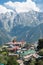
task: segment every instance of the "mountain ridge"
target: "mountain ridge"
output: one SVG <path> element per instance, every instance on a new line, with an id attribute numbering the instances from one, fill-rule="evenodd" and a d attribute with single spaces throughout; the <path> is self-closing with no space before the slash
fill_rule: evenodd
<path id="1" fill-rule="evenodd" d="M 6 37 L 5 37 L 6 39 L 10 39 L 8 41 L 11 41 L 11 39 L 16 37 L 18 41 L 21 41 L 21 40 L 27 41 L 31 43 L 31 42 L 34 42 L 37 41 L 39 38 L 43 37 L 43 12 L 30 11 L 26 13 L 24 12 L 24 13 L 20 13 L 19 14 L 15 12 L 7 12 L 6 14 L 0 14 L 1 16 L 0 16 L 0 28 L 2 30 L 3 29 L 4 31 L 0 31 L 0 32 L 3 32 L 3 34 L 5 34 Z M 6 42 L 7 43 L 7 41 L 6 40 L 4 40 L 4 44 Z M 0 34 L 1 37 L 0 38 L 4 39 L 2 37 L 1 33 Z M 7 36 L 6 35 L 7 34 Z M 40 28 L 41 27 L 41 28 Z M 5 32 L 5 33 L 4 33 Z M 0 40 L 1 41 L 1 40 Z M 3 41 L 3 40 L 2 40 Z"/>

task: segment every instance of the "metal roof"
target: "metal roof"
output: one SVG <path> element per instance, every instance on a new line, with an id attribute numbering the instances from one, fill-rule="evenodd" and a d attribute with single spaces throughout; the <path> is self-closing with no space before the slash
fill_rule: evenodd
<path id="1" fill-rule="evenodd" d="M 31 54 L 33 54 L 37 52 L 34 50 L 28 49 L 30 50 L 24 51 L 20 54 L 23 56 L 25 56 Z"/>

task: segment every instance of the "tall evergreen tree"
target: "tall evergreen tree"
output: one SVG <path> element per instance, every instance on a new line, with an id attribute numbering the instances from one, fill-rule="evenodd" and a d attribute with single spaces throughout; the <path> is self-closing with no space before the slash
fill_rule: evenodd
<path id="1" fill-rule="evenodd" d="M 38 51 L 39 50 L 43 48 L 43 39 L 39 39 L 37 49 L 38 47 Z"/>

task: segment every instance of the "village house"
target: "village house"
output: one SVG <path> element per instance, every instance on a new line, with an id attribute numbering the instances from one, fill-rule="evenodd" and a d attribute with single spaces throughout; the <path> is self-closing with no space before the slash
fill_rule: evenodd
<path id="1" fill-rule="evenodd" d="M 39 56 L 36 52 L 35 50 L 31 49 L 24 51 L 21 52 L 20 56 L 24 61 L 28 61 L 32 58 L 38 58 Z"/>
<path id="2" fill-rule="evenodd" d="M 16 42 L 12 42 L 6 43 L 7 44 L 3 45 L 3 48 L 8 48 L 6 49 L 10 52 L 13 52 L 19 50 L 23 47 L 25 47 L 23 46 L 27 43 L 24 41 L 20 42 L 22 41 L 18 42 L 14 41 Z"/>

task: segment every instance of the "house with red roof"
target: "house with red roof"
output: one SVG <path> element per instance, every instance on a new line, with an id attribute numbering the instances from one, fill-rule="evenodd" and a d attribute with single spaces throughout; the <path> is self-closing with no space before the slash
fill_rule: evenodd
<path id="1" fill-rule="evenodd" d="M 18 42 L 14 41 L 16 42 L 10 42 L 6 43 L 3 47 L 7 47 L 7 50 L 10 51 L 16 51 L 22 48 L 22 46 L 23 48 L 26 43 L 27 42 L 22 41 Z"/>

